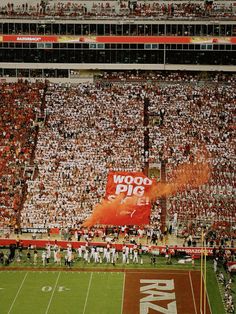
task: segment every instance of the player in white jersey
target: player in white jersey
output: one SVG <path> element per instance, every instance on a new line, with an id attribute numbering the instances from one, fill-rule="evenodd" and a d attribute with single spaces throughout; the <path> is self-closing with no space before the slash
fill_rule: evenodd
<path id="1" fill-rule="evenodd" d="M 106 263 L 110 263 L 111 261 L 111 251 L 108 247 L 106 254 Z"/>
<path id="2" fill-rule="evenodd" d="M 116 263 L 116 259 L 117 255 L 116 254 L 116 249 L 114 245 L 111 249 L 111 263 L 114 264 Z"/>
<path id="3" fill-rule="evenodd" d="M 81 258 L 82 258 L 82 247 L 81 246 L 77 249 L 78 257 Z"/>
<path id="4" fill-rule="evenodd" d="M 133 251 L 133 263 L 138 263 L 138 250 L 136 247 Z"/>
<path id="5" fill-rule="evenodd" d="M 42 254 L 42 260 L 43 266 L 46 266 L 46 251 L 43 251 Z"/>
<path id="6" fill-rule="evenodd" d="M 93 260 L 94 260 L 95 247 L 93 247 L 91 248 L 90 259 Z"/>
<path id="7" fill-rule="evenodd" d="M 126 246 L 125 249 L 125 251 L 126 263 L 129 264 L 129 254 L 130 250 L 128 246 Z"/>
<path id="8" fill-rule="evenodd" d="M 104 247 L 103 252 L 103 260 L 107 259 L 106 258 L 107 251 L 107 247 Z"/>
<path id="9" fill-rule="evenodd" d="M 122 263 L 125 264 L 126 262 L 126 246 L 123 246 L 122 251 Z"/>
<path id="10" fill-rule="evenodd" d="M 95 263 L 99 263 L 100 261 L 100 257 L 99 250 L 100 249 L 96 248 L 94 254 L 94 261 Z"/>
<path id="11" fill-rule="evenodd" d="M 89 261 L 89 253 L 87 248 L 86 247 L 84 254 L 84 261 L 87 262 Z"/>

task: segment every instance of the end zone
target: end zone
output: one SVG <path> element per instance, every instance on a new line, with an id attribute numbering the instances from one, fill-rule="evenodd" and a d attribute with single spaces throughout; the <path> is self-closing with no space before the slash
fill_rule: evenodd
<path id="1" fill-rule="evenodd" d="M 127 271 L 124 290 L 123 314 L 158 314 L 162 313 L 169 314 L 200 314 L 200 271 L 187 271 L 173 270 L 169 271 L 159 270 L 161 271 L 145 272 L 137 272 Z M 211 314 L 210 306 L 206 298 L 206 313 Z"/>

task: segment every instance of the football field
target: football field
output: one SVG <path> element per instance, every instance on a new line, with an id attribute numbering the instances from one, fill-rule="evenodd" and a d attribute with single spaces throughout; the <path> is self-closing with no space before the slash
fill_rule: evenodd
<path id="1" fill-rule="evenodd" d="M 123 286 L 124 280 L 124 273 L 118 272 L 70 272 L 66 271 L 62 272 L 44 271 L 2 271 L 0 274 L 0 314 L 8 313 L 17 314 L 70 314 L 109 313 L 120 314 L 122 311 Z"/>
<path id="2" fill-rule="evenodd" d="M 113 271 L 100 270 L 92 271 L 39 271 L 22 271 L 16 270 L 0 271 L 0 314 L 98 314 L 143 314 L 147 313 L 188 314 L 199 314 L 199 283 L 200 275 L 199 271 L 179 270 L 130 270 L 122 271 L 117 269 Z M 207 298 L 206 297 L 206 314 L 212 314 Z"/>

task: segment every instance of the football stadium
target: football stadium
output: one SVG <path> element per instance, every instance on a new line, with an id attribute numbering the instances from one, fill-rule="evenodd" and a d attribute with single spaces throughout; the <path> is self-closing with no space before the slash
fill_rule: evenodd
<path id="1" fill-rule="evenodd" d="M 221 314 L 236 313 L 236 209 L 235 195 L 236 180 L 235 137 L 236 89 L 236 0 L 0 0 L 0 314 Z"/>

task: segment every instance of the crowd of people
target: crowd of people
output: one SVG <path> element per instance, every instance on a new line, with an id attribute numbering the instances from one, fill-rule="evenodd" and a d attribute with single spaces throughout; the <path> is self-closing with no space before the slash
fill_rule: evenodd
<path id="1" fill-rule="evenodd" d="M 28 195 L 21 216 L 21 224 L 25 227 L 64 227 L 69 226 L 74 228 L 82 221 L 90 215 L 93 205 L 99 202 L 104 193 L 107 174 L 109 169 L 120 170 L 141 171 L 143 164 L 143 109 L 142 100 L 139 95 L 139 90 L 133 87 L 121 89 L 115 86 L 104 88 L 83 84 L 69 87 L 51 84 L 48 89 L 46 99 L 47 123 L 39 132 L 35 161 L 38 168 L 38 177 L 36 181 L 28 181 Z"/>
<path id="2" fill-rule="evenodd" d="M 176 72 L 169 75 L 157 74 L 160 81 L 139 84 L 120 78 L 120 82 L 116 85 L 113 75 L 109 84 L 100 81 L 92 84 L 69 85 L 49 84 L 45 96 L 45 118 L 37 133 L 34 125 L 36 116 L 41 112 L 44 83 L 19 82 L 15 84 L 3 83 L 1 93 L 4 104 L 1 108 L 2 125 L 1 144 L 1 226 L 14 224 L 20 212 L 21 228 L 52 228 L 82 230 L 81 225 L 86 218 L 90 216 L 94 205 L 100 202 L 104 195 L 108 170 L 143 171 L 145 163 L 164 165 L 168 183 L 173 181 L 173 170 L 184 163 L 197 162 L 204 158 L 211 167 L 210 181 L 201 187 L 182 190 L 167 199 L 167 219 L 170 225 L 166 227 L 161 225 L 162 207 L 160 201 L 154 202 L 149 224 L 140 232 L 156 245 L 167 232 L 183 236 L 186 240 L 185 245 L 192 244 L 203 228 L 209 245 L 230 243 L 235 237 L 235 161 L 234 157 L 235 137 L 233 122 L 233 115 L 235 104 L 235 83 L 232 77 L 225 75 L 225 83 L 218 76 L 209 84 L 201 84 L 193 74 L 187 84 L 187 73 L 178 75 L 183 78 L 182 84 Z M 144 136 L 145 131 L 143 103 L 145 98 L 149 100 L 149 148 L 145 153 Z M 25 178 L 25 166 L 34 165 L 35 177 Z M 208 156 L 200 156 L 203 147 L 208 152 Z M 23 195 L 23 186 L 25 186 L 25 199 Z M 85 234 L 91 232 L 83 228 Z M 127 234 L 127 238 L 132 238 L 132 234 Z M 154 78 L 155 73 L 148 74 Z"/>
<path id="3" fill-rule="evenodd" d="M 43 87 L 42 83 L 27 83 L 19 81 L 18 83 L 1 83 L 0 88 L 0 96 L 1 100 L 0 113 L 0 173 L 1 178 L 0 187 L 0 229 L 9 225 L 13 225 L 17 223 L 17 216 L 19 215 L 22 204 L 23 188 L 25 176 L 25 168 L 30 162 L 35 145 L 36 130 L 34 126 L 34 122 L 37 114 L 40 110 Z"/>
<path id="4" fill-rule="evenodd" d="M 200 222 L 225 220 L 230 223 L 235 222 L 235 203 L 234 199 L 235 191 L 235 148 L 235 134 L 233 122 L 233 115 L 235 104 L 235 94 L 233 90 L 234 83 L 227 85 L 201 85 L 193 84 L 187 85 L 176 83 L 178 84 L 167 84 L 152 90 L 150 109 L 150 114 L 155 117 L 154 126 L 149 129 L 150 142 L 149 161 L 152 162 L 166 160 L 167 181 L 173 180 L 173 171 L 177 166 L 187 162 L 200 162 L 205 158 L 204 152 L 200 152 L 203 146 L 207 151 L 209 155 L 206 159 L 210 166 L 211 170 L 211 175 L 208 183 L 194 189 L 183 191 L 169 198 L 169 215 L 173 217 L 174 213 L 178 212 L 178 219 L 190 221 L 196 219 Z"/>
<path id="5" fill-rule="evenodd" d="M 149 163 L 161 163 L 164 159 L 167 172 L 167 180 L 171 182 L 173 169 L 180 164 L 197 161 L 197 156 L 203 144 L 209 153 L 207 160 L 211 165 L 212 172 L 209 183 L 198 188 L 182 191 L 168 199 L 168 214 L 175 230 L 177 221 L 201 223 L 225 221 L 230 225 L 235 223 L 234 198 L 235 175 L 234 168 L 234 147 L 235 141 L 233 125 L 233 113 L 235 102 L 234 83 L 210 85 L 185 85 L 178 82 L 160 86 L 154 85 L 119 84 L 66 86 L 50 85 L 46 98 L 48 119 L 45 127 L 40 130 L 35 160 L 39 174 L 37 180 L 28 182 L 28 196 L 21 216 L 23 227 L 68 227 L 76 228 L 83 220 L 89 216 L 94 205 L 99 202 L 104 194 L 108 170 L 142 170 L 147 155 L 144 150 L 143 102 L 144 96 L 150 99 L 149 151 L 148 158 Z M 152 222 L 159 224 L 161 209 L 159 205 L 152 216 Z M 174 217 L 177 212 L 177 218 L 174 223 Z M 155 123 L 151 120 L 155 116 Z"/>
<path id="6" fill-rule="evenodd" d="M 109 243 L 103 246 L 97 246 L 90 244 L 87 242 L 75 249 L 69 242 L 66 248 L 61 248 L 58 244 L 56 240 L 54 244 L 47 243 L 45 247 L 41 250 L 37 249 L 34 245 L 29 245 L 25 251 L 21 244 L 18 246 L 12 246 L 9 251 L 0 251 L 0 263 L 6 266 L 13 262 L 20 263 L 27 262 L 36 266 L 41 265 L 45 267 L 50 265 L 59 266 L 63 266 L 71 268 L 76 262 L 82 262 L 86 264 L 113 264 L 114 266 L 118 263 L 121 264 L 143 264 L 143 255 L 148 253 L 148 248 L 141 245 L 137 245 L 129 246 L 124 243 L 121 250 L 117 250 L 116 246 Z"/>
<path id="7" fill-rule="evenodd" d="M 159 83 L 169 83 L 173 82 L 186 83 L 193 82 L 201 84 L 205 84 L 206 81 L 209 86 L 210 82 L 215 83 L 221 83 L 228 84 L 226 83 L 236 84 L 236 76 L 231 73 L 227 73 L 223 72 L 213 73 L 193 72 L 165 71 L 167 72 L 159 71 L 140 71 L 136 70 L 118 71 L 114 71 L 104 71 L 101 75 L 96 76 L 96 80 L 103 84 L 106 83 L 139 83 L 141 84 L 145 81 L 152 84 Z"/>
<path id="8" fill-rule="evenodd" d="M 233 9 L 233 2 L 225 3 L 199 2 L 195 3 L 193 2 L 183 3 L 172 1 L 174 2 L 168 4 L 163 1 L 137 1 L 106 1 L 102 2 L 82 1 L 65 1 L 61 2 L 55 1 L 50 2 L 42 0 L 41 2 L 35 1 L 30 4 L 27 2 L 19 3 L 21 4 L 8 3 L 0 7 L 0 14 L 4 16 L 12 16 L 20 17 L 25 16 L 32 17 L 41 16 L 70 17 L 70 18 L 82 16 L 89 17 L 100 17 L 100 18 L 108 16 L 116 17 L 127 16 L 169 18 L 173 17 L 176 18 L 210 17 L 222 17 L 227 18 L 235 16 L 235 12 Z"/>
<path id="9" fill-rule="evenodd" d="M 227 313 L 235 313 L 235 308 L 233 300 L 232 282 L 232 278 L 226 279 L 224 274 L 222 273 L 224 272 L 220 272 L 218 275 L 218 280 L 221 285 L 224 292 L 224 298 L 223 296 L 224 303 Z"/>

